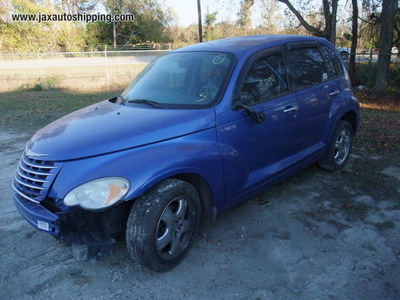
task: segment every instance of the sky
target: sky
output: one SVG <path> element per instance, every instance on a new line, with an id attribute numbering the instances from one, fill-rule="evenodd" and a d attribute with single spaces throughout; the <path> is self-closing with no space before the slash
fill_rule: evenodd
<path id="1" fill-rule="evenodd" d="M 177 15 L 177 25 L 183 26 L 187 26 L 194 23 L 198 23 L 197 6 L 197 0 L 165 0 L 160 2 L 166 7 L 170 7 Z M 202 19 L 204 20 L 204 16 L 207 12 L 212 13 L 216 11 L 218 12 L 217 19 L 219 21 L 226 21 L 232 19 L 232 20 L 236 19 L 237 7 L 238 1 L 229 0 L 201 0 Z M 234 14 L 233 18 L 230 17 L 231 14 Z M 230 3 L 229 5 L 226 3 Z"/>
<path id="2" fill-rule="evenodd" d="M 206 13 L 218 12 L 217 17 L 217 22 L 226 21 L 230 21 L 232 22 L 237 20 L 237 15 L 241 0 L 201 0 L 202 18 L 203 22 Z M 159 0 L 164 7 L 170 7 L 175 12 L 177 17 L 175 21 L 179 26 L 187 26 L 194 23 L 197 23 L 197 0 Z M 255 4 L 252 8 L 252 15 L 253 25 L 260 25 L 262 22 L 261 12 L 263 11 L 262 2 L 264 1 L 255 1 Z M 349 2 L 346 0 L 339 0 L 339 17 L 341 16 L 347 18 L 349 6 L 344 4 Z M 279 6 L 283 15 L 283 10 L 286 6 L 280 3 Z M 317 0 L 312 0 L 316 3 L 321 3 Z"/>
<path id="3" fill-rule="evenodd" d="M 187 26 L 193 23 L 197 23 L 197 0 L 164 0 L 166 6 L 171 8 L 174 10 L 178 17 L 178 25 L 183 26 Z"/>

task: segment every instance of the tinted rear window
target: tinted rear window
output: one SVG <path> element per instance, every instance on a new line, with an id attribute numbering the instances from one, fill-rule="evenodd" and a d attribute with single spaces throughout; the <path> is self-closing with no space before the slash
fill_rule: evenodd
<path id="1" fill-rule="evenodd" d="M 328 74 L 329 78 L 334 78 L 342 75 L 343 73 L 343 67 L 334 51 L 332 49 L 325 45 L 321 45 L 321 50 L 325 59 L 327 64 Z"/>
<path id="2" fill-rule="evenodd" d="M 289 51 L 289 60 L 291 65 L 291 69 L 294 81 L 297 89 L 301 89 L 315 85 L 320 83 L 328 79 L 328 73 L 326 65 L 324 60 L 318 48 L 305 48 L 301 49 L 296 49 Z"/>

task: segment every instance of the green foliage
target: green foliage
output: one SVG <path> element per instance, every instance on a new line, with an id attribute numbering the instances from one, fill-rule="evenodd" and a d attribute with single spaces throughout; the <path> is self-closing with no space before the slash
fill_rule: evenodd
<path id="1" fill-rule="evenodd" d="M 205 19 L 204 22 L 205 26 L 211 26 L 215 24 L 217 18 L 218 12 L 212 12 L 214 13 L 209 13 L 205 15 Z"/>
<path id="2" fill-rule="evenodd" d="M 154 42 L 168 42 L 169 38 L 166 34 L 165 28 L 171 21 L 172 17 L 166 11 L 165 13 L 157 0 L 137 0 L 133 1 L 125 0 L 107 0 L 105 3 L 107 11 L 112 14 L 132 14 L 136 17 L 133 22 L 122 22 L 116 23 L 116 34 L 117 44 L 122 45 L 149 41 Z"/>
<path id="3" fill-rule="evenodd" d="M 30 52 L 45 51 L 71 51 L 76 47 L 80 47 L 85 45 L 84 35 L 82 32 L 82 25 L 77 23 L 67 22 L 20 22 L 8 20 L 1 25 L 0 36 L 3 38 L 0 47 L 1 52 Z M 61 8 L 54 5 L 48 0 L 37 2 L 25 0 L 11 0 L 10 4 L 13 8 L 13 13 L 26 14 L 37 14 L 40 12 L 43 14 L 49 14 L 62 13 Z"/>
<path id="4" fill-rule="evenodd" d="M 206 27 L 204 36 L 205 40 L 213 40 L 218 38 L 214 30 L 214 25 L 216 21 L 218 12 L 212 12 L 214 13 L 209 13 L 205 15 L 205 18 L 204 23 Z"/>
<path id="5" fill-rule="evenodd" d="M 369 88 L 373 87 L 375 83 L 375 77 L 377 66 L 377 62 L 367 62 L 363 63 L 356 64 L 356 81 L 357 85 L 363 85 Z M 395 62 L 390 65 L 388 75 L 388 84 L 389 88 L 395 88 L 400 86 L 400 62 Z"/>
<path id="6" fill-rule="evenodd" d="M 38 83 L 39 84 L 35 84 L 32 89 L 32 91 L 43 91 L 44 89 L 42 85 Z"/>
<path id="7" fill-rule="evenodd" d="M 94 23 L 88 23 L 85 28 L 85 39 L 88 46 L 109 45 L 113 44 L 113 33 L 112 24 L 111 24 L 104 22 L 96 22 Z"/>
<path id="8" fill-rule="evenodd" d="M 49 21 L 37 22 L 22 22 L 12 21 L 11 14 L 54 14 L 91 12 L 100 1 L 92 0 L 64 0 L 60 1 L 44 0 L 10 0 L 7 4 L 0 1 L 0 47 L 0 52 L 35 52 L 80 51 L 86 47 L 96 47 L 100 45 L 111 45 L 114 41 L 112 23 L 98 22 L 93 23 L 71 22 L 53 22 Z M 133 14 L 135 18 L 133 22 L 116 22 L 116 36 L 117 44 L 124 45 L 148 41 L 155 42 L 170 42 L 168 33 L 165 29 L 172 19 L 170 12 L 165 12 L 157 0 L 108 0 L 103 3 L 108 13 L 113 14 Z"/>

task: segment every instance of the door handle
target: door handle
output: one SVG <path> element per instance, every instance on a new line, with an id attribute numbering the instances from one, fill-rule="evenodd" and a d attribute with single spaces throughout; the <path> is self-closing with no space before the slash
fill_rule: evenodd
<path id="1" fill-rule="evenodd" d="M 292 107 L 288 107 L 282 112 L 286 113 L 296 111 L 298 111 L 298 106 L 294 106 Z"/>
<path id="2" fill-rule="evenodd" d="M 339 94 L 339 90 L 336 90 L 334 91 L 329 94 L 330 96 L 334 96 L 338 94 Z"/>

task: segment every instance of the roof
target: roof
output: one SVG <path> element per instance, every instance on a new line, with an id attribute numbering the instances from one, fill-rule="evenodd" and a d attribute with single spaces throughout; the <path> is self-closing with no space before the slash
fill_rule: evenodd
<path id="1" fill-rule="evenodd" d="M 214 51 L 229 52 L 233 53 L 238 56 L 239 56 L 248 50 L 262 46 L 266 47 L 280 44 L 283 42 L 294 41 L 319 40 L 319 38 L 309 36 L 291 35 L 254 35 L 250 36 L 244 36 L 220 39 L 211 41 L 204 42 L 192 45 L 175 50 L 176 52 L 189 51 Z"/>

